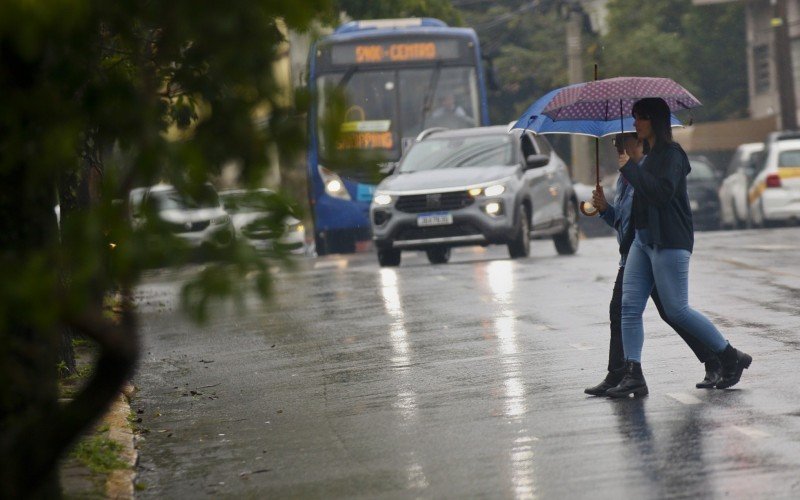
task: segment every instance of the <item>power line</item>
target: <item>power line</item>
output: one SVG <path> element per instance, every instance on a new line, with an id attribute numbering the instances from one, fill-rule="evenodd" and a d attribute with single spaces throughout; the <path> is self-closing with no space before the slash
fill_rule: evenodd
<path id="1" fill-rule="evenodd" d="M 473 26 L 473 29 L 479 32 L 486 31 L 503 24 L 510 20 L 512 20 L 520 14 L 539 7 L 539 2 L 535 0 L 527 3 L 513 11 L 502 14 L 490 20 Z"/>

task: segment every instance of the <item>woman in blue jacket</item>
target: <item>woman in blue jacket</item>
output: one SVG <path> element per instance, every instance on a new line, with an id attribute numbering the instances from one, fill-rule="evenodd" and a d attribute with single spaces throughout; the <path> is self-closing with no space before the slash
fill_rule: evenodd
<path id="1" fill-rule="evenodd" d="M 733 348 L 717 329 L 705 316 L 688 305 L 688 277 L 689 263 L 694 241 L 692 219 L 686 185 L 686 177 L 690 170 L 688 158 L 678 143 L 673 142 L 669 108 L 664 100 L 659 98 L 645 98 L 636 102 L 633 107 L 634 124 L 638 136 L 650 146 L 649 154 L 640 167 L 623 152 L 619 156 L 620 172 L 634 188 L 631 230 L 635 236 L 628 255 L 623 281 L 622 314 L 622 339 L 626 362 L 626 374 L 619 384 L 605 393 L 615 398 L 645 395 L 648 391 L 641 367 L 641 354 L 644 337 L 642 314 L 653 287 L 657 288 L 666 313 L 671 321 L 694 336 L 717 355 L 722 365 L 722 378 L 715 386 L 720 389 L 735 385 L 752 360 L 751 356 Z"/>
<path id="2" fill-rule="evenodd" d="M 610 325 L 610 336 L 608 373 L 600 384 L 585 389 L 584 393 L 596 396 L 605 396 L 608 390 L 618 385 L 625 375 L 626 370 L 625 357 L 622 344 L 621 319 L 622 309 L 622 289 L 626 259 L 632 242 L 630 230 L 634 189 L 622 174 L 617 180 L 615 197 L 612 204 L 607 202 L 601 186 L 593 192 L 592 204 L 599 210 L 601 218 L 616 231 L 621 255 L 618 272 L 615 282 L 609 309 Z M 651 296 L 662 319 L 676 331 L 693 351 L 701 363 L 705 363 L 705 378 L 696 384 L 696 388 L 713 388 L 721 379 L 721 366 L 716 355 L 690 334 L 669 320 L 657 292 L 654 286 Z M 642 142 L 635 133 L 617 134 L 615 140 L 618 151 L 623 151 L 630 156 L 631 160 L 640 165 L 645 159 Z"/>

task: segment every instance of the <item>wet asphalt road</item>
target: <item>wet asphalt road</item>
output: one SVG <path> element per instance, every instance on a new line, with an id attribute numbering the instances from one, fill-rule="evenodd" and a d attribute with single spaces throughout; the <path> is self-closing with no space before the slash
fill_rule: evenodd
<path id="1" fill-rule="evenodd" d="M 372 253 L 300 260 L 297 272 L 279 271 L 274 304 L 264 306 L 253 300 L 246 315 L 231 305 L 216 305 L 211 322 L 200 329 L 177 313 L 178 285 L 197 268 L 151 274 L 138 292 L 144 354 L 135 381 L 139 391 L 132 404 L 144 433 L 139 443 L 139 498 L 411 498 L 800 498 L 800 228 L 698 234 L 692 264 L 690 303 L 717 324 L 733 345 L 753 355 L 754 363 L 734 389 L 721 391 L 694 389 L 704 370 L 681 340 L 660 321 L 652 304 L 648 305 L 643 365 L 651 396 L 639 400 L 615 401 L 583 395 L 583 388 L 601 381 L 607 361 L 608 307 L 618 258 L 612 238 L 584 239 L 577 256 L 559 257 L 549 241 L 534 241 L 531 259 L 510 261 L 503 247 L 457 250 L 448 265 L 430 266 L 423 253 L 404 253 L 401 268 L 380 269 Z"/>

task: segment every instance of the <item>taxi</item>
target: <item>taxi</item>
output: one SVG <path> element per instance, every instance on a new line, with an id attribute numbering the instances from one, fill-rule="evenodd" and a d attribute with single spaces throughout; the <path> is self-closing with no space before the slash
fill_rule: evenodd
<path id="1" fill-rule="evenodd" d="M 748 193 L 748 201 L 753 225 L 767 227 L 785 223 L 796 224 L 800 219 L 800 139 L 776 141 L 768 148 L 762 169 L 753 180 Z"/>

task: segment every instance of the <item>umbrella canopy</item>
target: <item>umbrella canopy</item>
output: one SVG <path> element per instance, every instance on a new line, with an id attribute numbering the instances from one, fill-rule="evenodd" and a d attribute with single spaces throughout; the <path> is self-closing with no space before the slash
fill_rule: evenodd
<path id="1" fill-rule="evenodd" d="M 634 132 L 633 119 L 630 115 L 624 117 L 621 125 L 618 117 L 608 120 L 599 119 L 563 120 L 556 121 L 543 113 L 544 109 L 553 101 L 554 97 L 566 90 L 580 88 L 588 83 L 579 83 L 570 86 L 552 90 L 534 102 L 519 118 L 510 130 L 529 130 L 539 134 L 574 134 L 598 138 L 625 132 Z M 681 121 L 671 114 L 671 121 L 673 128 L 682 126 Z"/>
<path id="2" fill-rule="evenodd" d="M 700 106 L 700 101 L 684 88 L 669 78 L 638 77 L 617 77 L 564 87 L 552 98 L 550 103 L 541 112 L 555 121 L 570 120 L 599 120 L 608 121 L 623 118 L 630 116 L 633 104 L 640 99 L 650 97 L 659 97 L 664 99 L 672 112 Z"/>

